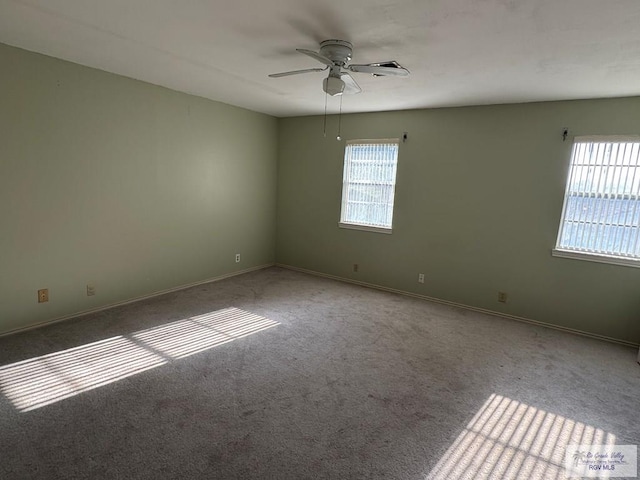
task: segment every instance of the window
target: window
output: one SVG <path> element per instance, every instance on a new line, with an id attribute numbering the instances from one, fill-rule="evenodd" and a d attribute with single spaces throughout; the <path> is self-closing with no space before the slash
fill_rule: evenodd
<path id="1" fill-rule="evenodd" d="M 399 143 L 397 139 L 386 140 L 352 140 L 347 142 L 345 150 L 341 214 L 339 226 L 343 227 L 375 231 L 385 233 L 391 233 L 394 201 L 396 172 Z"/>
<path id="2" fill-rule="evenodd" d="M 561 221 L 554 255 L 625 265 L 640 266 L 640 137 L 576 137 L 574 141 Z"/>

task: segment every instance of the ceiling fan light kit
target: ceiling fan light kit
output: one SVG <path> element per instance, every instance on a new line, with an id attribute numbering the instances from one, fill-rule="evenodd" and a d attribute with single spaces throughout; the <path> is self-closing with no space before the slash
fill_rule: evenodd
<path id="1" fill-rule="evenodd" d="M 332 76 L 331 73 L 328 77 L 323 80 L 323 90 L 328 94 L 332 96 L 341 95 L 345 92 L 345 82 L 338 77 Z"/>
<path id="2" fill-rule="evenodd" d="M 356 94 L 361 92 L 362 90 L 350 73 L 367 73 L 376 76 L 407 76 L 410 72 L 395 61 L 387 61 L 361 65 L 349 64 L 352 58 L 353 46 L 349 41 L 332 39 L 320 42 L 320 48 L 318 52 L 304 49 L 296 49 L 297 51 L 310 57 L 325 65 L 325 68 L 314 68 L 284 72 L 269 75 L 269 77 L 275 78 L 306 73 L 317 72 L 329 70 L 329 75 L 323 80 L 323 91 L 332 96 L 347 94 Z"/>

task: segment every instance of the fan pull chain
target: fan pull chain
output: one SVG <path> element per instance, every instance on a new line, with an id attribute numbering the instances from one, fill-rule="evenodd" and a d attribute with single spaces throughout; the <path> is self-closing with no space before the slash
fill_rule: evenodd
<path id="1" fill-rule="evenodd" d="M 341 123 L 342 109 L 342 105 L 343 95 L 340 95 L 340 104 L 339 111 L 338 130 L 338 134 L 336 138 L 339 142 L 341 139 Z"/>
<path id="2" fill-rule="evenodd" d="M 324 111 L 323 130 L 323 136 L 326 137 L 326 132 L 327 112 L 327 94 L 325 91 L 325 102 Z"/>

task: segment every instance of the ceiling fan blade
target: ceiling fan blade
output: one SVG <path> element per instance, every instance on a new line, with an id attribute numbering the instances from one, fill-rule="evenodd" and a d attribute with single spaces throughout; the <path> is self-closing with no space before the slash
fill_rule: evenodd
<path id="1" fill-rule="evenodd" d="M 324 71 L 328 68 L 327 67 L 323 68 L 313 68 L 300 70 L 290 71 L 272 74 L 267 75 L 272 78 L 276 78 L 288 76 L 301 74 L 315 72 L 320 72 Z"/>
<path id="2" fill-rule="evenodd" d="M 299 52 L 309 56 L 324 64 L 328 66 L 334 66 L 334 62 L 328 58 L 316 52 L 310 50 L 302 49 L 297 49 L 295 50 Z"/>
<path id="3" fill-rule="evenodd" d="M 362 89 L 351 75 L 345 72 L 340 74 L 340 79 L 344 82 L 345 86 L 343 94 L 356 94 L 362 92 Z"/>
<path id="4" fill-rule="evenodd" d="M 369 73 L 374 75 L 385 76 L 409 76 L 409 71 L 402 67 L 391 67 L 372 65 L 352 65 L 347 66 L 347 69 L 353 72 L 362 73 Z"/>

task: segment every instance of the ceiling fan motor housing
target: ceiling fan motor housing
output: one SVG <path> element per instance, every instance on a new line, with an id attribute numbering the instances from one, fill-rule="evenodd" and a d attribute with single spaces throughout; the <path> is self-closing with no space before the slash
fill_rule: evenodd
<path id="1" fill-rule="evenodd" d="M 351 60 L 353 47 L 349 41 L 332 39 L 321 42 L 319 54 L 333 61 L 336 65 L 344 66 Z"/>

